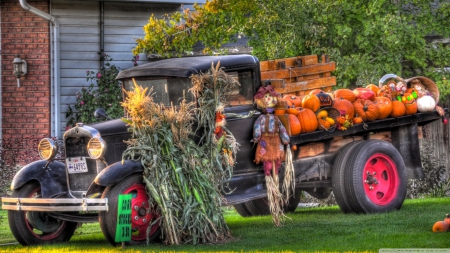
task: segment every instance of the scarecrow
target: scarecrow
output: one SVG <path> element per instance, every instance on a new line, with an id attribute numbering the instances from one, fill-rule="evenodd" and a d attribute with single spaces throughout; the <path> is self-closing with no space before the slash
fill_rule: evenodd
<path id="1" fill-rule="evenodd" d="M 254 123 L 253 132 L 253 137 L 252 142 L 257 143 L 255 158 L 254 162 L 258 164 L 262 161 L 268 194 L 268 198 L 273 220 L 276 226 L 280 226 L 280 219 L 283 213 L 284 198 L 289 200 L 289 195 L 290 187 L 294 188 L 295 186 L 291 185 L 293 175 L 292 156 L 288 146 L 286 155 L 284 145 L 289 145 L 290 139 L 288 134 L 285 128 L 277 116 L 273 114 L 275 105 L 281 98 L 280 94 L 275 91 L 271 85 L 260 88 L 254 97 L 255 102 L 260 109 L 264 112 Z M 283 196 L 279 189 L 279 185 L 278 174 L 281 164 L 284 159 L 286 159 L 285 166 L 286 170 L 283 185 L 283 190 L 287 196 Z"/>

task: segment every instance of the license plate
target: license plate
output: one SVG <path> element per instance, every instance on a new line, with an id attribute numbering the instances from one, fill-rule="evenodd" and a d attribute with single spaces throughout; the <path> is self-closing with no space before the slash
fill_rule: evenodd
<path id="1" fill-rule="evenodd" d="M 88 172 L 88 170 L 85 158 L 81 157 L 78 157 L 74 158 L 66 159 L 66 163 L 68 168 L 68 172 L 69 174 L 78 173 L 83 173 Z"/>

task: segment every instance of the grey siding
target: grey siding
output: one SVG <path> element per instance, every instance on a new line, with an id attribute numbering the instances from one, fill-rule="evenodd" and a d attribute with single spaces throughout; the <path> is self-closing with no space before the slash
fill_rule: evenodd
<path id="1" fill-rule="evenodd" d="M 99 55 L 96 53 L 100 51 L 100 3 L 95 1 L 77 1 L 51 0 L 51 14 L 57 18 L 60 24 L 60 77 L 60 102 L 60 130 L 64 131 L 67 121 L 65 115 L 69 105 L 76 102 L 75 93 L 83 87 L 90 85 L 86 80 L 86 71 L 91 70 L 96 71 L 100 69 Z M 113 64 L 122 69 L 133 67 L 131 50 L 135 45 L 135 39 L 144 36 L 143 28 L 152 13 L 157 17 L 182 9 L 181 4 L 141 3 L 119 2 L 103 2 L 104 14 L 104 52 L 113 58 Z M 142 54 L 140 58 L 139 64 L 146 63 L 146 55 Z"/>

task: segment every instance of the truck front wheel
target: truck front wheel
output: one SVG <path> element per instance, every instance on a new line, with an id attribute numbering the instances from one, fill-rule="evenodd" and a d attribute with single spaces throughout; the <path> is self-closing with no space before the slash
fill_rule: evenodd
<path id="1" fill-rule="evenodd" d="M 13 235 L 19 243 L 25 246 L 29 245 L 48 244 L 69 241 L 73 235 L 77 227 L 77 223 L 59 220 L 50 216 L 45 212 L 19 211 L 8 210 L 8 220 L 11 231 Z M 23 198 L 41 198 L 41 188 L 39 182 L 31 182 L 12 192 L 12 197 Z"/>
<path id="2" fill-rule="evenodd" d="M 103 193 L 101 198 L 108 198 L 109 208 L 109 212 L 99 212 L 99 220 L 102 231 L 109 244 L 116 245 L 115 239 L 117 219 L 118 197 L 121 194 L 132 194 L 131 209 L 132 207 L 131 223 L 132 231 L 130 245 L 137 245 L 147 243 L 147 236 L 150 242 L 158 238 L 161 232 L 159 225 L 159 221 L 152 225 L 152 224 L 158 217 L 155 206 L 150 206 L 149 199 L 143 181 L 142 174 L 134 174 L 115 185 L 107 187 Z M 147 235 L 147 230 L 150 225 L 152 227 Z"/>
<path id="3" fill-rule="evenodd" d="M 373 213 L 387 212 L 401 208 L 406 195 L 406 171 L 403 159 L 401 155 L 395 147 L 389 142 L 378 140 L 370 140 L 362 142 L 352 149 L 348 157 L 344 174 L 346 179 L 344 185 L 348 200 L 356 212 Z"/>

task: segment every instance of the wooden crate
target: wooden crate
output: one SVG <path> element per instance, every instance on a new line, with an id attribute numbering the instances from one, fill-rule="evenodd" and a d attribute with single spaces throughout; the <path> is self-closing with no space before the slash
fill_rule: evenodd
<path id="1" fill-rule="evenodd" d="M 317 89 L 321 89 L 325 92 L 331 92 L 332 86 L 336 86 L 336 77 L 331 76 L 331 72 L 335 70 L 335 62 L 329 62 L 327 56 L 322 55 L 320 64 L 318 61 L 318 55 L 310 55 L 308 56 L 300 56 L 288 58 L 264 61 L 260 62 L 261 75 L 262 85 L 272 85 L 275 89 L 275 90 L 283 95 L 288 94 L 296 95 L 302 97 L 307 94 L 312 90 Z"/>

